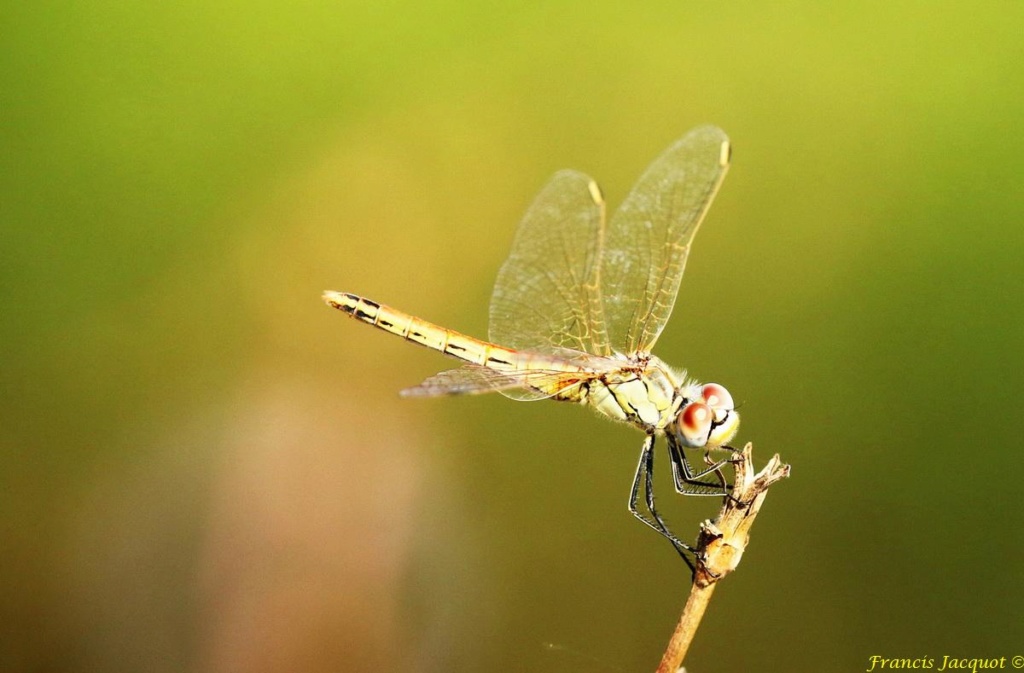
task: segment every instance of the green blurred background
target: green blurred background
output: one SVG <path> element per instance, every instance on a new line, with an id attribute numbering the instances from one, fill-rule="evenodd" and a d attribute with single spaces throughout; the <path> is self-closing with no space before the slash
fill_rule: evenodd
<path id="1" fill-rule="evenodd" d="M 724 127 L 734 142 L 733 168 L 697 242 L 673 317 L 656 350 L 666 361 L 727 385 L 743 407 L 739 441 L 753 440 L 760 463 L 777 450 L 793 467 L 793 477 L 772 490 L 740 570 L 719 588 L 688 659 L 689 671 L 861 671 L 869 658 L 1024 655 L 1024 521 L 1020 505 L 1024 323 L 1024 188 L 1024 3 L 814 3 L 534 3 L 262 2 L 241 3 L 7 3 L 0 54 L 0 223 L 2 227 L 0 415 L 0 669 L 7 671 L 652 671 L 678 615 L 689 579 L 670 546 L 632 519 L 624 506 L 642 435 L 567 405 L 517 404 L 499 397 L 407 401 L 395 393 L 451 363 L 346 319 L 319 301 L 324 288 L 357 292 L 471 334 L 485 336 L 489 290 L 521 213 L 553 171 L 572 166 L 598 178 L 614 208 L 650 160 L 688 128 L 707 121 Z M 675 529 L 691 535 L 715 503 L 675 497 L 667 480 L 658 483 Z"/>

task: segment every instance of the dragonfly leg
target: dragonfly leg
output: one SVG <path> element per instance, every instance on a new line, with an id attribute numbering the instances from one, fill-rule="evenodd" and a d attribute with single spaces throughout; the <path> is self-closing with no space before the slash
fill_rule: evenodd
<path id="1" fill-rule="evenodd" d="M 686 456 L 684 449 L 669 433 L 668 437 L 669 453 L 673 470 L 673 478 L 676 490 L 681 494 L 695 496 L 721 496 L 728 493 L 729 488 L 721 471 L 721 467 L 730 462 L 731 458 L 727 458 L 717 461 L 711 461 L 709 455 L 705 453 L 706 466 L 702 469 L 697 469 L 691 464 Z M 713 475 L 717 478 L 718 484 L 703 479 L 709 475 Z"/>
<path id="2" fill-rule="evenodd" d="M 671 542 L 678 553 L 692 570 L 694 565 L 687 556 L 685 552 L 695 553 L 693 547 L 682 541 L 671 532 L 658 513 L 655 504 L 655 497 L 653 487 L 653 459 L 654 435 L 648 435 L 644 442 L 632 486 L 628 507 L 629 511 L 638 519 L 656 531 Z M 640 490 L 641 481 L 644 481 L 644 491 L 645 503 L 650 516 L 645 515 L 639 508 Z"/>
<path id="3" fill-rule="evenodd" d="M 726 462 L 733 462 L 742 454 L 741 450 L 731 446 L 724 445 L 717 448 L 730 451 L 732 455 L 731 457 L 717 462 L 710 457 L 710 453 L 706 451 L 704 455 L 705 465 L 712 466 L 721 483 L 726 496 L 738 506 L 744 506 L 750 503 L 744 503 L 732 495 L 734 486 L 726 482 L 725 477 L 720 468 Z"/>

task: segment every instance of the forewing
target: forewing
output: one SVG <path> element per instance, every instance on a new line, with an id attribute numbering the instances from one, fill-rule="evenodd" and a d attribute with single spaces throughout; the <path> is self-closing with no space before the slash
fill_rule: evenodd
<path id="1" fill-rule="evenodd" d="M 615 351 L 628 355 L 649 353 L 658 338 L 672 311 L 693 238 L 728 169 L 730 150 L 728 137 L 722 130 L 712 126 L 703 126 L 692 130 L 672 145 L 646 170 L 611 220 L 605 233 L 601 273 L 604 310 L 610 342 Z"/>
<path id="2" fill-rule="evenodd" d="M 516 400 L 525 401 L 545 399 L 594 377 L 596 373 L 538 369 L 516 370 L 498 370 L 476 365 L 467 365 L 456 369 L 443 371 L 430 377 L 417 386 L 400 391 L 403 397 L 429 397 L 445 395 L 476 394 L 499 392 Z"/>
<path id="3" fill-rule="evenodd" d="M 490 303 L 490 340 L 503 346 L 540 353 L 552 353 L 567 349 L 602 355 L 610 354 L 600 295 L 600 262 L 605 210 L 598 186 L 587 175 L 574 171 L 561 171 L 554 175 L 527 211 L 517 230 L 509 256 L 499 271 Z"/>

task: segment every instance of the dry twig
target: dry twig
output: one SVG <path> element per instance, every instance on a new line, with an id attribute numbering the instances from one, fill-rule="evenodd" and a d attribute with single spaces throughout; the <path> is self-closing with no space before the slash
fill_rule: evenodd
<path id="1" fill-rule="evenodd" d="M 790 465 L 782 463 L 776 453 L 762 471 L 755 474 L 751 458 L 752 446 L 749 442 L 735 460 L 735 483 L 730 497 L 726 498 L 723 507 L 716 520 L 703 522 L 698 538 L 695 571 L 690 593 L 678 623 L 656 673 L 677 673 L 718 581 L 734 570 L 738 565 L 749 539 L 749 531 L 771 484 L 790 475 Z"/>

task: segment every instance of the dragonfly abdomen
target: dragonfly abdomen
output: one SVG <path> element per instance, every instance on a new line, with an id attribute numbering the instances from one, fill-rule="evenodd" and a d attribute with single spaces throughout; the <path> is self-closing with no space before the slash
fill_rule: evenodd
<path id="1" fill-rule="evenodd" d="M 439 326 L 388 306 L 351 293 L 329 291 L 324 293 L 324 300 L 331 306 L 361 321 L 412 342 L 468 362 L 497 369 L 516 369 L 520 357 L 517 352 L 488 343 Z"/>

